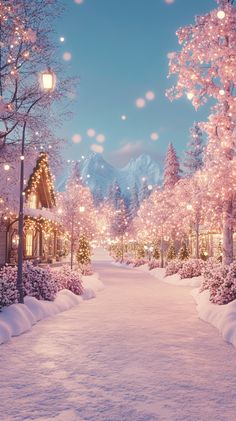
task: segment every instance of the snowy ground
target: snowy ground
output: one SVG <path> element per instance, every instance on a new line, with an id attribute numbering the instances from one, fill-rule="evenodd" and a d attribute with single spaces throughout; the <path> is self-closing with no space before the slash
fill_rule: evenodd
<path id="1" fill-rule="evenodd" d="M 198 319 L 193 299 L 189 293 L 189 287 L 178 288 L 177 286 L 159 282 L 149 274 L 135 269 L 114 266 L 101 255 L 94 265 L 107 287 L 93 300 L 39 323 L 29 332 L 0 347 L 0 376 L 1 420 L 6 421 L 22 421 L 26 420 L 51 421 L 220 421 L 234 421 L 236 406 L 236 353 L 234 348 L 223 341 L 214 328 Z"/>

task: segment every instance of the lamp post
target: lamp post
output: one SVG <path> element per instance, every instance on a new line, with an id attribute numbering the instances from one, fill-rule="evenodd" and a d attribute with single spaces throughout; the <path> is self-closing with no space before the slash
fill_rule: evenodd
<path id="1" fill-rule="evenodd" d="M 25 115 L 25 121 L 23 125 L 21 144 L 20 169 L 20 190 L 19 205 L 18 228 L 18 234 L 19 238 L 18 247 L 18 258 L 17 279 L 17 283 L 18 299 L 19 303 L 24 303 L 23 278 L 23 249 L 24 245 L 23 240 L 24 216 L 24 163 L 25 143 L 25 139 L 27 124 L 27 119 L 33 107 L 48 93 L 52 92 L 55 86 L 56 80 L 54 73 L 49 69 L 40 74 L 40 85 L 44 93 L 33 102 L 28 109 Z"/>

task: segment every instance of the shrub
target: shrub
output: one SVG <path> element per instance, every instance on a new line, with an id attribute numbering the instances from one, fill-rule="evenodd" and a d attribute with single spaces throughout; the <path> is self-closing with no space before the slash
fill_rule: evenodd
<path id="1" fill-rule="evenodd" d="M 83 294 L 83 288 L 82 284 L 81 275 L 78 271 L 73 270 L 72 271 L 68 265 L 64 265 L 58 270 L 51 270 L 51 273 L 59 291 L 63 289 L 67 289 L 74 293 L 74 294 L 79 295 Z"/>
<path id="2" fill-rule="evenodd" d="M 176 259 L 175 260 L 169 261 L 167 267 L 166 266 L 166 271 L 165 276 L 169 276 L 178 273 L 179 271 L 182 267 L 184 263 L 183 261 Z"/>
<path id="3" fill-rule="evenodd" d="M 176 251 L 174 243 L 171 241 L 167 251 L 167 260 L 170 261 L 175 259 L 176 257 Z"/>
<path id="4" fill-rule="evenodd" d="M 154 260 L 149 261 L 148 266 L 150 271 L 151 270 L 152 270 L 156 268 L 160 268 L 160 262 L 158 260 L 152 259 Z"/>
<path id="5" fill-rule="evenodd" d="M 23 285 L 24 295 L 28 295 L 40 300 L 40 299 L 50 301 L 54 300 L 57 292 L 57 285 L 55 281 L 52 277 L 49 268 L 42 268 L 35 266 L 30 262 L 25 262 L 23 266 Z M 17 267 L 5 266 L 0 270 L 0 307 L 8 306 L 17 302 L 18 295 L 17 290 Z"/>
<path id="6" fill-rule="evenodd" d="M 138 259 L 136 260 L 135 260 L 133 264 L 135 268 L 136 267 L 139 267 L 146 264 L 147 263 L 145 259 Z"/>
<path id="7" fill-rule="evenodd" d="M 185 260 L 188 259 L 189 255 L 189 252 L 185 242 L 182 242 L 182 244 L 178 254 L 178 258 L 181 260 Z"/>
<path id="8" fill-rule="evenodd" d="M 0 308 L 6 306 L 8 306 L 17 302 L 17 290 L 16 286 L 17 274 L 17 267 L 5 266 L 0 270 Z"/>
<path id="9" fill-rule="evenodd" d="M 203 260 L 199 259 L 190 259 L 188 260 L 183 262 L 183 265 L 178 272 L 181 278 L 182 279 L 187 278 L 191 278 L 196 277 L 201 275 L 203 271 L 205 266 L 205 262 Z"/>
<path id="10" fill-rule="evenodd" d="M 210 301 L 216 304 L 223 305 L 228 303 L 236 299 L 236 262 L 234 262 L 229 266 L 225 266 L 218 263 L 210 265 L 208 265 L 204 272 L 204 280 L 200 291 L 209 290 L 210 296 Z"/>
<path id="11" fill-rule="evenodd" d="M 56 282 L 54 278 L 50 269 L 48 268 L 42 268 L 38 266 L 34 266 L 31 262 L 24 262 L 23 273 L 24 294 L 34 297 L 39 300 L 53 301 L 55 298 L 58 290 Z"/>

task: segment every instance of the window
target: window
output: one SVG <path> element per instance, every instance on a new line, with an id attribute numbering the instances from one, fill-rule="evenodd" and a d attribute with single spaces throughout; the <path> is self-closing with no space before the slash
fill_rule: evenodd
<path id="1" fill-rule="evenodd" d="M 33 193 L 31 193 L 28 199 L 28 207 L 32 209 L 36 209 L 37 207 L 37 195 Z"/>
<path id="2" fill-rule="evenodd" d="M 25 248 L 26 256 L 28 256 L 28 257 L 33 255 L 33 233 L 34 232 L 31 231 L 27 232 L 25 239 Z"/>

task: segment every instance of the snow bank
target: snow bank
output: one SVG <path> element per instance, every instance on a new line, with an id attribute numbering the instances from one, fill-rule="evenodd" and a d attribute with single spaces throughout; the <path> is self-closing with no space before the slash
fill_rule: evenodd
<path id="1" fill-rule="evenodd" d="M 211 324 L 218 329 L 223 336 L 224 340 L 232 344 L 236 347 L 236 301 L 233 301 L 225 305 L 220 305 L 214 304 L 209 301 L 209 291 L 204 291 L 200 294 L 199 289 L 194 289 L 191 293 L 197 304 L 197 311 L 201 319 Z"/>
<path id="2" fill-rule="evenodd" d="M 27 296 L 24 300 L 24 304 L 14 304 L 8 307 L 3 308 L 0 313 L 0 344 L 4 343 L 10 340 L 11 337 L 19 335 L 31 329 L 31 327 L 39 321 L 48 317 L 50 317 L 67 310 L 79 304 L 84 300 L 87 300 L 96 297 L 96 293 L 104 288 L 104 284 L 100 280 L 97 273 L 83 278 L 84 294 L 80 296 L 74 294 L 70 291 L 65 289 L 58 292 L 54 301 L 40 301 L 33 297 Z"/>
<path id="3" fill-rule="evenodd" d="M 97 297 L 96 296 L 96 293 L 104 289 L 104 285 L 100 279 L 97 273 L 92 274 L 94 275 L 88 276 L 84 276 L 82 281 L 84 289 L 84 292 L 82 296 L 84 300 L 86 300 Z"/>

